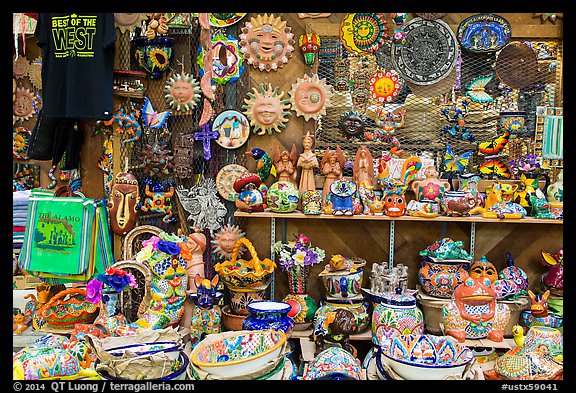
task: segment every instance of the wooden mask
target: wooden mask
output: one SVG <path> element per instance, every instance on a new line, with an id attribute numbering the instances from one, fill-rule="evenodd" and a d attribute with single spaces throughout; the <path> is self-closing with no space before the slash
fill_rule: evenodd
<path id="1" fill-rule="evenodd" d="M 110 225 L 113 232 L 120 236 L 125 235 L 134 228 L 137 215 L 137 211 L 136 207 L 140 199 L 138 182 L 136 178 L 133 174 L 126 172 L 120 172 L 115 177 L 113 186 L 112 186 L 108 204 L 110 216 Z"/>

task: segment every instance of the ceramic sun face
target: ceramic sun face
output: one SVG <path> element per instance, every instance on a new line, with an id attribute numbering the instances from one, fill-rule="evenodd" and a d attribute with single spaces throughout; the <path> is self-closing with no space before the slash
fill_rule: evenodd
<path id="1" fill-rule="evenodd" d="M 234 225 L 225 225 L 216 232 L 215 233 L 215 239 L 211 241 L 212 246 L 213 250 L 217 255 L 220 259 L 227 260 L 231 259 L 232 255 L 233 249 L 237 241 L 245 236 L 245 232 L 242 231 L 238 226 Z"/>
<path id="2" fill-rule="evenodd" d="M 276 70 L 286 64 L 294 51 L 294 35 L 291 30 L 281 18 L 273 15 L 264 14 L 252 17 L 250 21 L 245 24 L 239 37 L 240 41 L 241 51 L 245 60 L 255 68 L 261 71 L 267 71 Z"/>
<path id="3" fill-rule="evenodd" d="M 402 82 L 396 72 L 392 70 L 388 70 L 386 71 L 378 71 L 370 80 L 370 86 L 371 98 L 378 101 L 380 103 L 392 102 L 398 95 L 402 87 Z"/>
<path id="4" fill-rule="evenodd" d="M 282 99 L 285 93 L 279 91 L 279 87 L 273 88 L 269 82 L 267 89 L 262 83 L 258 89 L 253 87 L 253 92 L 247 94 L 249 98 L 245 99 L 244 113 L 249 119 L 253 132 L 263 136 L 267 132 L 271 135 L 273 130 L 280 133 L 282 129 L 286 127 L 286 123 L 290 114 L 290 99 Z"/>
<path id="5" fill-rule="evenodd" d="M 330 105 L 330 99 L 332 95 L 331 86 L 326 84 L 326 79 L 319 79 L 317 74 L 310 76 L 306 73 L 303 78 L 298 78 L 296 83 L 292 84 L 292 90 L 289 92 L 292 109 L 296 112 L 297 116 L 303 116 L 307 122 L 311 118 L 315 120 L 320 116 L 326 115 L 326 111 L 325 107 Z"/>
<path id="6" fill-rule="evenodd" d="M 199 87 L 200 83 L 187 73 L 182 73 L 180 74 L 175 74 L 168 80 L 164 90 L 166 102 L 170 105 L 173 110 L 184 112 L 190 111 L 199 103 L 201 96 L 201 90 Z"/>
<path id="7" fill-rule="evenodd" d="M 149 19 L 145 13 L 114 13 L 115 27 L 118 28 L 121 33 L 125 33 L 127 31 L 133 31 L 137 27 L 141 27 L 143 21 Z"/>
<path id="8" fill-rule="evenodd" d="M 340 26 L 340 40 L 344 47 L 349 51 L 360 55 L 375 52 L 383 45 L 388 37 L 387 30 L 386 21 L 383 14 L 375 13 L 348 13 L 342 20 Z"/>
<path id="9" fill-rule="evenodd" d="M 13 106 L 13 115 L 15 120 L 20 120 L 24 121 L 30 119 L 34 114 L 34 106 L 33 104 L 35 99 L 34 95 L 31 91 L 27 89 L 22 87 L 17 87 L 15 95 L 16 97 Z"/>

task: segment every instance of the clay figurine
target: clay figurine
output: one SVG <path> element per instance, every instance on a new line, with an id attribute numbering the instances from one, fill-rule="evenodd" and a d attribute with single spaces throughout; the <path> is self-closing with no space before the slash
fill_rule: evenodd
<path id="1" fill-rule="evenodd" d="M 349 342 L 349 335 L 357 332 L 358 328 L 354 314 L 349 310 L 342 308 L 335 309 L 331 306 L 326 305 L 321 307 L 316 311 L 314 319 L 314 332 L 309 336 L 310 340 L 314 341 L 316 345 L 315 356 L 316 356 L 325 349 L 326 341 L 333 343 L 340 344 L 343 349 L 353 354 L 354 352 Z"/>
<path id="2" fill-rule="evenodd" d="M 218 304 L 224 293 L 217 291 L 216 287 L 219 281 L 219 277 L 217 273 L 211 280 L 202 277 L 198 274 L 193 281 L 196 288 L 196 293 L 189 294 L 193 301 L 195 306 L 191 317 L 190 332 L 192 348 L 208 334 L 216 334 L 220 333 L 221 327 L 221 310 Z"/>
<path id="3" fill-rule="evenodd" d="M 325 181 L 324 181 L 322 202 L 325 207 L 326 203 L 326 199 L 330 192 L 330 186 L 333 182 L 342 178 L 345 161 L 344 153 L 338 144 L 335 150 L 327 148 L 321 161 L 320 166 L 322 172 L 325 176 Z"/>
<path id="4" fill-rule="evenodd" d="M 421 180 L 417 180 L 413 182 L 411 187 L 418 201 L 425 199 L 440 202 L 444 192 L 450 190 L 450 183 L 446 180 L 440 180 L 438 177 L 438 172 L 435 166 L 433 165 L 427 167 L 425 171 L 424 170 L 425 179 Z"/>
<path id="5" fill-rule="evenodd" d="M 219 259 L 224 260 L 229 260 L 232 256 L 232 252 L 237 241 L 245 236 L 245 232 L 242 231 L 238 226 L 234 225 L 226 225 L 221 228 L 214 234 L 214 238 L 211 242 L 213 251 Z M 241 247 L 240 251 L 243 249 Z"/>
<path id="6" fill-rule="evenodd" d="M 499 182 L 495 182 L 488 188 L 482 215 L 482 217 L 487 218 L 512 219 L 519 219 L 527 215 L 526 209 L 517 203 L 511 202 L 505 203 L 503 201 L 501 184 Z"/>
<path id="7" fill-rule="evenodd" d="M 534 294 L 532 291 L 528 290 L 528 294 L 531 300 L 531 305 L 529 310 L 522 311 L 522 321 L 526 328 L 529 328 L 533 326 L 544 326 L 554 328 L 559 328 L 563 322 L 563 317 L 555 314 L 549 313 L 549 307 L 548 300 L 550 293 L 549 289 L 543 293 Z"/>
<path id="8" fill-rule="evenodd" d="M 473 263 L 472 264 L 469 269 L 469 276 L 476 279 L 488 278 L 492 284 L 498 279 L 497 271 L 494 265 L 483 255 L 481 258 Z"/>
<path id="9" fill-rule="evenodd" d="M 297 174 L 297 152 L 295 144 L 292 144 L 292 148 L 290 152 L 287 150 L 280 151 L 279 147 L 277 144 L 274 154 L 274 158 L 273 162 L 276 169 L 278 181 L 287 181 L 293 183 L 297 187 L 298 185 L 296 180 Z"/>
<path id="10" fill-rule="evenodd" d="M 238 197 L 235 202 L 235 206 L 240 210 L 246 212 L 260 212 L 264 211 L 266 198 L 258 188 L 261 184 L 261 181 L 259 176 L 253 173 L 250 173 L 243 175 L 234 182 L 234 190 L 238 193 Z"/>
<path id="11" fill-rule="evenodd" d="M 140 209 L 145 212 L 164 213 L 162 220 L 165 223 L 170 223 L 176 221 L 172 208 L 171 198 L 173 197 L 175 190 L 172 180 L 169 180 L 164 183 L 155 183 L 149 179 L 145 179 L 146 186 L 145 191 L 146 198 Z"/>
<path id="12" fill-rule="evenodd" d="M 301 196 L 303 196 L 306 191 L 312 191 L 316 189 L 314 170 L 319 167 L 319 162 L 313 150 L 314 138 L 308 131 L 302 141 L 304 150 L 298 158 L 297 167 L 301 168 L 300 179 L 298 188 Z"/>
<path id="13" fill-rule="evenodd" d="M 366 121 L 364 117 L 361 113 L 354 111 L 348 111 L 343 114 L 339 120 L 338 127 L 344 136 L 348 139 L 355 139 L 364 140 L 364 132 Z"/>
<path id="14" fill-rule="evenodd" d="M 407 187 L 403 186 L 387 190 L 387 191 L 383 198 L 384 204 L 384 215 L 392 217 L 399 217 L 405 215 L 407 211 L 406 199 L 404 193 Z"/>
<path id="15" fill-rule="evenodd" d="M 372 156 L 369 150 L 366 146 L 362 146 L 357 150 L 354 163 L 353 176 L 354 181 L 359 189 L 361 184 L 364 183 L 368 186 L 372 187 L 375 185 L 374 172 L 374 161 Z"/>

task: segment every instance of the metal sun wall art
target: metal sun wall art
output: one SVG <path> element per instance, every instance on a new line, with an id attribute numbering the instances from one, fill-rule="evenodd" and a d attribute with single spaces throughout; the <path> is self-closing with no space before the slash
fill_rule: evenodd
<path id="1" fill-rule="evenodd" d="M 219 200 L 216 182 L 210 178 L 206 178 L 198 184 L 187 189 L 182 186 L 176 187 L 176 192 L 179 200 L 182 206 L 189 214 L 188 221 L 192 221 L 194 227 L 200 229 L 208 229 L 212 232 L 222 227 L 227 210 L 223 203 Z"/>

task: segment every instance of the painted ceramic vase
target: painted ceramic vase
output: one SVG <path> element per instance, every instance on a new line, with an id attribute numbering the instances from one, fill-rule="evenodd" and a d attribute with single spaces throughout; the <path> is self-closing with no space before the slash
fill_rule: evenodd
<path id="1" fill-rule="evenodd" d="M 295 323 L 293 319 L 287 315 L 292 306 L 284 302 L 265 300 L 263 301 L 256 301 L 249 303 L 246 307 L 250 315 L 244 320 L 242 326 L 243 330 L 265 330 L 269 329 L 281 331 L 289 335 L 293 330 Z"/>
<path id="2" fill-rule="evenodd" d="M 481 180 L 481 176 L 476 173 L 466 173 L 464 174 L 458 174 L 459 184 L 458 191 L 463 191 L 471 195 L 475 198 L 477 206 L 484 206 L 484 198 L 482 194 L 478 188 L 479 181 Z"/>
<path id="3" fill-rule="evenodd" d="M 429 295 L 442 298 L 451 298 L 456 287 L 465 281 L 468 277 L 468 273 L 470 262 L 466 260 L 440 260 L 435 258 L 424 256 L 418 275 L 419 282 L 425 292 Z"/>
<path id="4" fill-rule="evenodd" d="M 234 314 L 239 315 L 248 315 L 249 313 L 247 307 L 251 302 L 256 301 L 266 300 L 266 289 L 262 290 L 256 290 L 248 288 L 234 288 L 228 287 L 230 295 L 230 302 L 231 310 Z"/>
<path id="5" fill-rule="evenodd" d="M 353 197 L 357 190 L 356 184 L 352 181 L 341 179 L 331 183 L 330 188 L 330 200 L 332 204 L 332 215 L 354 215 L 354 210 Z"/>
<path id="6" fill-rule="evenodd" d="M 102 294 L 99 314 L 93 324 L 103 331 L 104 335 L 108 336 L 119 326 L 126 323 L 126 318 L 121 312 L 118 300 L 119 293 L 109 289 L 105 289 Z"/>
<path id="7" fill-rule="evenodd" d="M 372 340 L 374 344 L 380 346 L 387 345 L 386 341 L 395 336 L 413 334 L 424 334 L 424 323 L 423 314 L 416 304 L 416 298 L 410 294 L 402 293 L 400 288 L 394 293 L 388 293 L 382 296 L 380 304 L 376 305 L 372 313 Z"/>
<path id="8" fill-rule="evenodd" d="M 546 194 L 548 202 L 553 203 L 563 203 L 563 168 L 557 175 L 555 183 L 550 184 L 546 190 Z"/>
<path id="9" fill-rule="evenodd" d="M 267 195 L 267 204 L 271 211 L 281 213 L 287 213 L 295 211 L 297 209 L 299 200 L 300 199 L 298 190 L 292 182 L 286 181 L 277 181 L 269 187 Z"/>
<path id="10" fill-rule="evenodd" d="M 159 79 L 170 66 L 171 61 L 173 57 L 173 52 L 174 38 L 168 37 L 156 37 L 153 39 L 149 39 L 146 37 L 137 37 L 132 42 L 135 48 L 135 53 L 138 64 L 142 69 L 148 73 L 151 79 Z"/>
<path id="11" fill-rule="evenodd" d="M 476 201 L 473 195 L 460 190 L 458 191 L 446 191 L 441 199 L 441 203 L 442 209 L 447 216 L 465 216 L 469 215 L 470 210 L 476 205 Z"/>
<path id="12" fill-rule="evenodd" d="M 507 267 L 501 270 L 498 274 L 498 279 L 506 279 L 510 280 L 514 282 L 518 288 L 518 293 L 522 295 L 527 295 L 527 290 L 529 285 L 528 276 L 526 272 L 520 268 L 514 265 L 514 260 L 512 257 L 511 253 L 507 252 L 506 255 L 506 261 Z"/>
<path id="13" fill-rule="evenodd" d="M 563 219 L 563 202 L 549 202 L 550 209 L 550 213 L 553 215 L 555 219 Z"/>
<path id="14" fill-rule="evenodd" d="M 322 213 L 322 193 L 317 190 L 308 190 L 303 193 L 301 197 L 302 206 L 302 210 L 303 214 L 310 215 L 318 215 Z"/>
<path id="15" fill-rule="evenodd" d="M 321 306 L 318 310 L 325 308 L 331 309 L 344 308 L 352 312 L 358 327 L 357 333 L 360 333 L 370 327 L 370 322 L 371 314 L 369 313 L 370 303 L 366 298 L 361 297 L 354 299 L 331 299 L 329 298 L 320 300 Z"/>
<path id="16" fill-rule="evenodd" d="M 411 188 L 415 195 L 417 200 L 424 200 L 422 199 L 440 201 L 445 191 L 452 189 L 448 180 L 440 180 L 438 177 L 438 173 L 435 167 L 432 166 L 427 168 L 425 172 L 426 178 L 422 180 L 417 180 L 412 183 Z"/>
<path id="17" fill-rule="evenodd" d="M 319 276 L 322 280 L 328 298 L 335 299 L 344 299 L 357 298 L 362 296 L 363 268 L 359 268 L 353 273 L 347 270 L 324 272 L 320 273 Z"/>
<path id="18" fill-rule="evenodd" d="M 281 300 L 290 305 L 291 308 L 287 315 L 295 321 L 294 330 L 304 330 L 310 327 L 314 319 L 314 315 L 318 308 L 316 301 L 311 296 L 307 294 L 290 293 Z"/>

